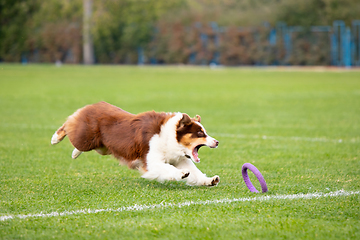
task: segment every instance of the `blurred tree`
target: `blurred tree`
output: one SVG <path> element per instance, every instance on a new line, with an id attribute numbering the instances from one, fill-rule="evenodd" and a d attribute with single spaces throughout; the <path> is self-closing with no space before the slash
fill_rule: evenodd
<path id="1" fill-rule="evenodd" d="M 136 50 L 139 47 L 144 47 L 151 39 L 154 32 L 154 24 L 162 15 L 169 11 L 173 12 L 180 9 L 185 6 L 184 0 L 172 0 L 174 1 L 163 0 L 95 0 L 94 25 L 93 33 L 94 33 L 95 56 L 97 57 L 98 62 L 105 62 L 120 63 L 118 62 L 132 63 L 136 62 L 137 57 Z"/>
<path id="2" fill-rule="evenodd" d="M 38 5 L 36 0 L 0 0 L 0 60 L 9 61 L 20 61 L 21 55 L 22 52 L 27 50 L 27 41 L 30 29 L 29 26 L 29 19 L 32 19 L 33 14 L 38 10 Z"/>
<path id="3" fill-rule="evenodd" d="M 250 26 L 259 25 L 266 21 L 273 23 L 279 6 L 284 0 L 186 0 L 186 8 L 181 9 L 177 14 L 167 14 L 165 17 L 173 21 L 177 21 L 189 24 L 194 21 L 205 22 L 215 21 L 222 26 Z"/>
<path id="4" fill-rule="evenodd" d="M 360 0 L 304 0 L 300 1 L 296 0 L 288 0 L 283 2 L 280 6 L 280 10 L 276 20 L 285 22 L 289 25 L 311 26 L 312 25 L 332 25 L 333 21 L 338 20 L 344 20 L 348 26 L 350 25 L 352 20 L 359 19 L 360 17 Z"/>
<path id="5" fill-rule="evenodd" d="M 37 61 L 46 62 L 52 62 L 59 61 L 73 63 L 80 63 L 82 58 L 82 23 L 83 9 L 82 0 L 49 0 L 45 1 L 37 0 L 40 2 L 38 11 L 34 14 L 31 25 L 32 29 L 31 35 L 28 40 L 31 46 L 31 50 L 35 49 L 40 52 L 41 58 Z"/>
<path id="6" fill-rule="evenodd" d="M 94 59 L 93 40 L 91 31 L 92 21 L 93 4 L 93 0 L 83 0 L 83 56 L 84 64 L 94 64 L 95 60 Z"/>

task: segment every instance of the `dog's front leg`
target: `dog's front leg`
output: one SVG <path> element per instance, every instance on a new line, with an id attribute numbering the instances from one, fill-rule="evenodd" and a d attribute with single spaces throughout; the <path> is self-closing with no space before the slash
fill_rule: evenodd
<path id="1" fill-rule="evenodd" d="M 190 175 L 186 178 L 187 184 L 192 186 L 196 185 L 197 186 L 216 186 L 220 181 L 220 177 L 216 175 L 212 177 L 206 177 L 206 175 L 201 172 L 190 159 L 184 159 L 175 166 L 179 169 L 186 169 L 190 171 Z"/>
<path id="2" fill-rule="evenodd" d="M 189 176 L 189 171 L 185 169 L 178 169 L 171 165 L 166 163 L 155 163 L 157 164 L 152 164 L 147 166 L 147 171 L 141 176 L 144 178 L 151 180 L 156 180 L 160 182 L 169 181 L 179 181 Z"/>
<path id="3" fill-rule="evenodd" d="M 179 169 L 165 162 L 162 155 L 154 151 L 150 151 L 147 156 L 147 171 L 141 176 L 144 178 L 151 180 L 156 180 L 160 182 L 163 182 L 168 180 L 170 181 L 172 180 L 179 181 L 189 176 L 190 171 L 184 168 L 183 169 Z"/>

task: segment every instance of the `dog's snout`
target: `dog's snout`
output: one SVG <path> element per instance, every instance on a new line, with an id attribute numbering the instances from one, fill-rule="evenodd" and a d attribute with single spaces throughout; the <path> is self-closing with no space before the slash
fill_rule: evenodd
<path id="1" fill-rule="evenodd" d="M 220 142 L 215 139 L 211 137 L 208 137 L 207 142 L 207 146 L 211 147 L 209 148 L 214 148 L 218 147 L 219 143 Z"/>

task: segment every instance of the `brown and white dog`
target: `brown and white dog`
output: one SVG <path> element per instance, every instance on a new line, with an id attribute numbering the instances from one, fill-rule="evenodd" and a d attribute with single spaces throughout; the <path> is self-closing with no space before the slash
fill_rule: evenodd
<path id="1" fill-rule="evenodd" d="M 185 179 L 188 185 L 207 186 L 214 186 L 218 184 L 220 180 L 219 176 L 208 177 L 199 170 L 193 162 L 199 163 L 198 151 L 200 147 L 205 146 L 212 148 L 216 148 L 219 143 L 216 139 L 208 136 L 203 126 L 200 122 L 200 115 L 195 118 L 190 118 L 186 113 L 157 113 L 153 111 L 142 113 L 135 115 L 127 112 L 117 107 L 105 102 L 100 102 L 95 104 L 86 106 L 78 110 L 68 118 L 66 122 L 55 132 L 51 140 L 51 144 L 56 144 L 63 140 L 65 136 L 68 136 L 70 141 L 75 148 L 72 153 L 72 158 L 76 158 L 83 152 L 95 150 L 100 154 L 105 155 L 111 154 L 132 169 L 137 169 L 143 174 L 142 177 L 148 179 L 162 182 L 166 180 L 174 180 L 179 181 Z"/>

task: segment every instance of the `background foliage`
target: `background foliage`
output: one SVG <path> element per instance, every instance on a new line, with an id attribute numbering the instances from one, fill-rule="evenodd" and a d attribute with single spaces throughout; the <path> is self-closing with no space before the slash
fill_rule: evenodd
<path id="1" fill-rule="evenodd" d="M 196 42 L 198 34 L 194 28 L 195 23 L 200 23 L 204 26 L 213 20 L 221 26 L 227 26 L 229 30 L 225 35 L 226 45 L 221 48 L 226 48 L 221 60 L 226 64 L 255 64 L 260 57 L 264 63 L 271 61 L 269 53 L 275 50 L 267 46 L 268 42 L 256 43 L 257 49 L 249 45 L 244 47 L 247 52 L 242 51 L 236 41 L 237 37 L 234 29 L 239 26 L 261 28 L 264 21 L 269 22 L 273 27 L 279 21 L 285 22 L 289 25 L 308 26 L 315 25 L 331 25 L 334 20 L 343 19 L 348 26 L 353 19 L 359 18 L 360 4 L 359 0 L 306 0 L 302 1 L 290 0 L 228 0 L 224 1 L 216 0 L 150 0 L 146 1 L 140 0 L 94 0 L 92 30 L 94 40 L 96 60 L 100 63 L 137 63 L 137 49 L 142 46 L 150 57 L 154 53 L 158 54 L 158 60 L 168 63 L 186 63 L 191 52 L 202 47 Z M 53 62 L 57 60 L 70 63 L 82 63 L 82 0 L 0 0 L 0 60 L 17 62 L 24 58 L 32 62 Z M 206 57 L 201 51 L 195 61 L 200 62 L 210 58 L 215 49 L 209 49 Z M 156 50 L 151 44 L 155 37 L 153 33 L 161 33 Z M 248 41 L 255 43 L 251 36 L 242 36 Z M 240 53 L 246 56 L 241 60 L 235 60 Z M 320 56 L 322 63 L 327 64 L 326 56 Z M 311 64 L 314 60 L 302 60 Z M 250 60 L 246 55 L 253 56 Z M 313 50 L 311 46 L 304 47 Z"/>

